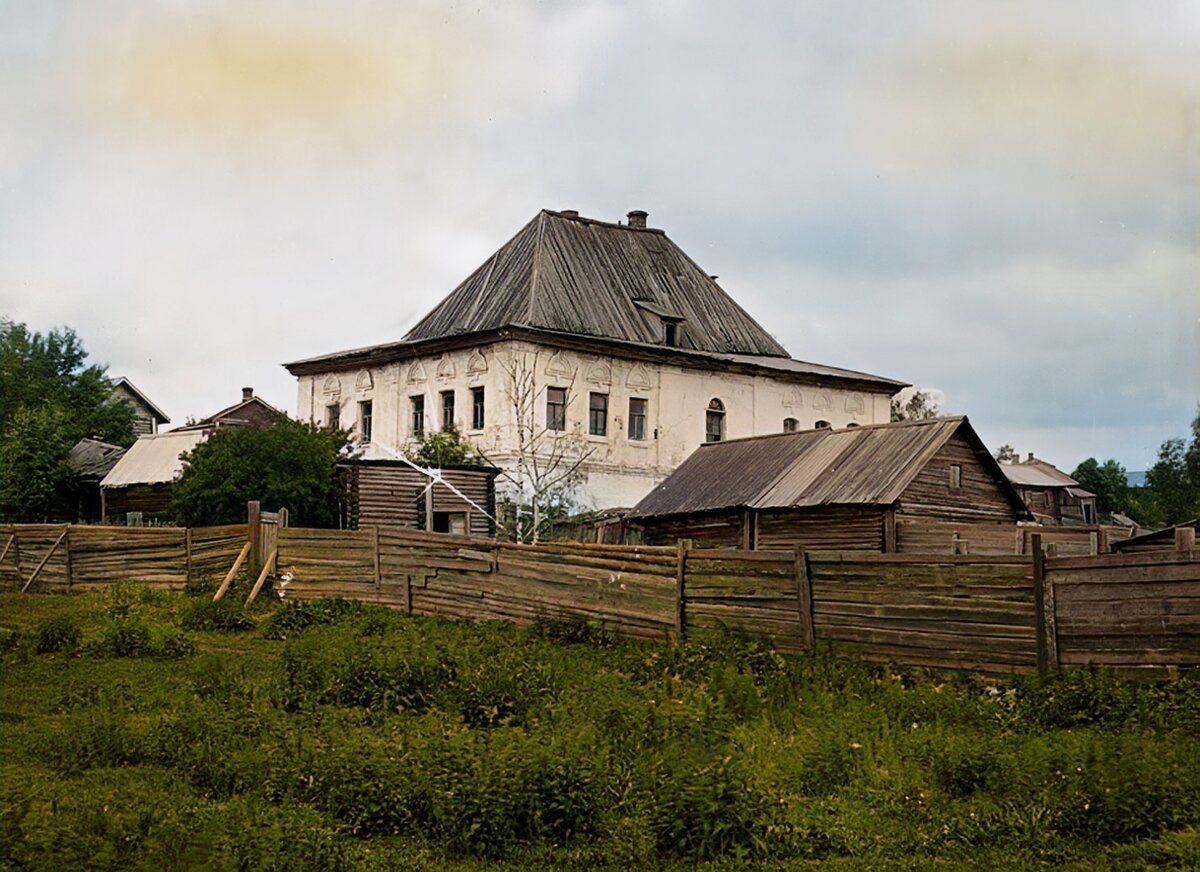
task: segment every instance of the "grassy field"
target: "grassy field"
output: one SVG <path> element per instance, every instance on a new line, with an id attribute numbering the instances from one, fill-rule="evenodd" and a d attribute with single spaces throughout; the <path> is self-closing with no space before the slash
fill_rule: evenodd
<path id="1" fill-rule="evenodd" d="M 785 869 L 825 860 L 836 868 L 1200 867 L 1200 683 L 1128 684 L 1086 672 L 1009 683 L 817 658 L 784 658 L 756 641 L 724 636 L 678 646 L 618 643 L 585 626 L 549 624 L 530 629 L 414 618 L 337 601 L 254 610 L 122 585 L 105 594 L 65 597 L 0 594 L 0 868 L 302 868 L 671 867 L 759 865 Z"/>

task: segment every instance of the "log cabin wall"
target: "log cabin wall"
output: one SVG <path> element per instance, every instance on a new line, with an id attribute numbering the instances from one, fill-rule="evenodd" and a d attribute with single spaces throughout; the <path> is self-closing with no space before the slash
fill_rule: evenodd
<path id="1" fill-rule="evenodd" d="M 877 507 L 839 507 L 831 506 L 817 509 L 791 510 L 765 510 L 756 513 L 756 548 L 767 550 L 783 549 L 814 550 L 885 551 L 885 510 Z"/>
<path id="2" fill-rule="evenodd" d="M 672 545 L 682 539 L 691 539 L 697 548 L 742 548 L 744 541 L 743 525 L 744 517 L 742 510 L 722 510 L 700 514 L 651 518 L 644 521 L 642 538 L 646 545 L 657 546 Z"/>
<path id="3" fill-rule="evenodd" d="M 168 510 L 171 498 L 171 485 L 167 483 L 157 483 L 103 488 L 105 512 L 107 516 L 120 516 L 130 512 L 141 512 L 145 514 L 161 513 Z"/>
<path id="4" fill-rule="evenodd" d="M 1006 496 L 1004 489 L 961 433 L 955 433 L 923 468 L 901 494 L 898 507 L 898 516 L 915 516 L 961 522 L 981 522 L 1014 523 L 1022 518 Z M 952 489 L 951 478 L 953 465 L 961 469 L 959 486 Z"/>
<path id="5" fill-rule="evenodd" d="M 351 528 L 381 527 L 423 529 L 425 525 L 425 490 L 428 480 L 424 474 L 405 465 L 391 464 L 356 463 L 346 465 L 350 495 L 349 518 Z M 495 534 L 495 524 L 487 515 L 495 516 L 495 473 L 482 469 L 446 469 L 441 472 L 444 480 L 485 511 L 480 510 L 443 485 L 435 484 L 433 491 L 433 508 L 435 512 L 463 513 L 468 516 L 471 535 L 487 537 Z"/>

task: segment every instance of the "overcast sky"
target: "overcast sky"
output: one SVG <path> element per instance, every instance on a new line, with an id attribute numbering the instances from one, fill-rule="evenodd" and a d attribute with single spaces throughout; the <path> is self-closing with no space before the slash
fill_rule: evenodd
<path id="1" fill-rule="evenodd" d="M 0 1 L 0 314 L 41 330 L 70 324 L 113 375 L 127 375 L 178 423 L 233 403 L 243 385 L 294 413 L 296 388 L 281 362 L 397 338 L 543 206 L 614 220 L 640 207 L 800 359 L 865 370 L 944 391 L 946 411 L 968 414 L 992 449 L 1007 442 L 1069 468 L 1091 454 L 1143 470 L 1165 437 L 1183 435 L 1200 399 L 1200 2 L 693 3 L 248 3 Z"/>

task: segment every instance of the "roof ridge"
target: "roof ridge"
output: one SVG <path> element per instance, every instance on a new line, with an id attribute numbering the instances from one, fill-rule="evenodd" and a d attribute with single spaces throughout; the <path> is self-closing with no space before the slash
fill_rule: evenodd
<path id="1" fill-rule="evenodd" d="M 779 437 L 794 437 L 802 435 L 819 434 L 823 436 L 853 430 L 873 430 L 887 428 L 899 429 L 904 427 L 933 425 L 954 421 L 967 421 L 967 415 L 955 415 L 953 416 L 943 416 L 915 421 L 886 422 L 871 424 L 857 424 L 836 428 L 832 427 L 822 428 L 810 428 L 805 430 L 787 431 L 740 437 L 713 442 L 704 443 L 699 447 L 706 448 L 726 444 Z"/>
<path id="2" fill-rule="evenodd" d="M 526 314 L 526 323 L 533 323 L 534 306 L 541 263 L 545 224 L 545 220 L 548 210 L 542 209 L 539 213 L 537 230 L 534 245 L 528 304 Z"/>

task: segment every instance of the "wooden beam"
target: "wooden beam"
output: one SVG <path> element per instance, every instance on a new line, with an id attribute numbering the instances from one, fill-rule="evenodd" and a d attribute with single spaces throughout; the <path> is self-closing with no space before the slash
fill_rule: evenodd
<path id="1" fill-rule="evenodd" d="M 373 538 L 374 580 L 375 588 L 377 593 L 381 593 L 381 567 L 380 548 L 379 525 L 373 526 Z"/>
<path id="2" fill-rule="evenodd" d="M 20 592 L 25 593 L 50 559 L 67 535 L 69 527 L 64 527 L 62 532 L 22 587 Z"/>
<path id="3" fill-rule="evenodd" d="M 679 539 L 677 543 L 676 574 L 676 604 L 674 626 L 676 639 L 682 642 L 686 637 L 687 630 L 686 621 L 686 569 L 687 553 L 691 544 L 691 539 Z"/>
<path id="4" fill-rule="evenodd" d="M 1175 550 L 1179 552 L 1187 552 L 1195 549 L 1196 531 L 1194 527 L 1177 527 L 1174 532 L 1174 536 Z"/>
<path id="5" fill-rule="evenodd" d="M 1035 533 L 1030 536 L 1031 543 L 1035 614 L 1035 627 L 1037 650 L 1037 666 L 1039 673 L 1045 674 L 1058 667 L 1056 621 L 1054 591 L 1052 578 L 1046 572 L 1046 557 L 1042 545 L 1042 534 Z"/>
<path id="6" fill-rule="evenodd" d="M 815 630 L 811 575 L 808 562 L 807 553 L 803 550 L 797 550 L 795 561 L 799 616 L 804 647 L 807 653 L 811 654 L 815 652 Z"/>
<path id="7" fill-rule="evenodd" d="M 248 607 L 256 598 L 264 584 L 267 577 L 274 569 L 278 554 L 278 549 L 276 546 L 271 552 L 264 564 L 262 569 L 246 601 Z"/>
<path id="8" fill-rule="evenodd" d="M 255 500 L 247 501 L 247 516 L 248 538 L 251 545 L 250 552 L 250 567 L 252 572 L 257 572 L 261 569 L 262 553 L 262 522 L 260 501 Z"/>
<path id="9" fill-rule="evenodd" d="M 9 536 L 2 551 L 0 551 L 0 565 L 2 565 L 4 559 L 7 555 L 10 548 L 16 539 L 16 534 L 12 532 Z M 19 566 L 18 568 L 18 575 L 19 573 Z"/>
<path id="10" fill-rule="evenodd" d="M 219 601 L 224 596 L 250 552 L 252 543 L 247 541 L 244 545 L 230 570 L 214 595 L 213 602 Z"/>
<path id="11" fill-rule="evenodd" d="M 884 553 L 895 553 L 897 550 L 897 536 L 896 513 L 894 508 L 888 508 L 884 514 Z"/>

